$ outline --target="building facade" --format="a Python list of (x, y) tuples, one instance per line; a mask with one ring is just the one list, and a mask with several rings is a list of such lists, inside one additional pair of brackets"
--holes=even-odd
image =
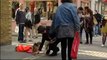
[[(0, 47), (2, 45), (6, 45), (11, 44), (12, 39), (11, 30), (11, 18), (12, 20), (11, 15), (11, 0), (7, 1), (8, 0), (0, 0)], [(5, 2), (5, 6), (4, 4)]]
[(105, 10), (107, 10), (107, 0), (95, 0), (95, 9), (98, 10), (99, 13), (104, 14)]

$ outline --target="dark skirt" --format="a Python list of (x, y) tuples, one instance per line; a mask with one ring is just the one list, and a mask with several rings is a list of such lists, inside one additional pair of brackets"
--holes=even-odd
[(25, 25), (25, 27), (27, 27), (31, 29), (32, 29), (32, 22), (30, 20), (26, 20)]

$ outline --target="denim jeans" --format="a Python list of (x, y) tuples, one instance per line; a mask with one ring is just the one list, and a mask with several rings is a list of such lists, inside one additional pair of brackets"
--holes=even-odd
[(24, 34), (23, 36), (24, 28), (24, 24), (19, 24), (19, 30), (18, 37), (18, 41), (23, 41), (24, 39)]
[(100, 31), (100, 25), (98, 24), (99, 25), (95, 25), (94, 30), (94, 35), (100, 35), (101, 34)]

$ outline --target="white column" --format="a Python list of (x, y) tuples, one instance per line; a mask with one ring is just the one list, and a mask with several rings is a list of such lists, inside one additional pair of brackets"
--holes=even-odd
[(101, 7), (102, 3), (100, 1), (99, 6), (99, 13), (101, 13), (101, 11), (102, 5)]
[(91, 0), (91, 9), (93, 12), (94, 14), (95, 12), (95, 1), (97, 0)]

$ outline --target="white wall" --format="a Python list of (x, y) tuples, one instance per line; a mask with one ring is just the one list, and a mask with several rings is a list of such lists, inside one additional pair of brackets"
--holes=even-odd
[(93, 12), (94, 14), (95, 12), (95, 1), (97, 0), (91, 0), (91, 9)]

